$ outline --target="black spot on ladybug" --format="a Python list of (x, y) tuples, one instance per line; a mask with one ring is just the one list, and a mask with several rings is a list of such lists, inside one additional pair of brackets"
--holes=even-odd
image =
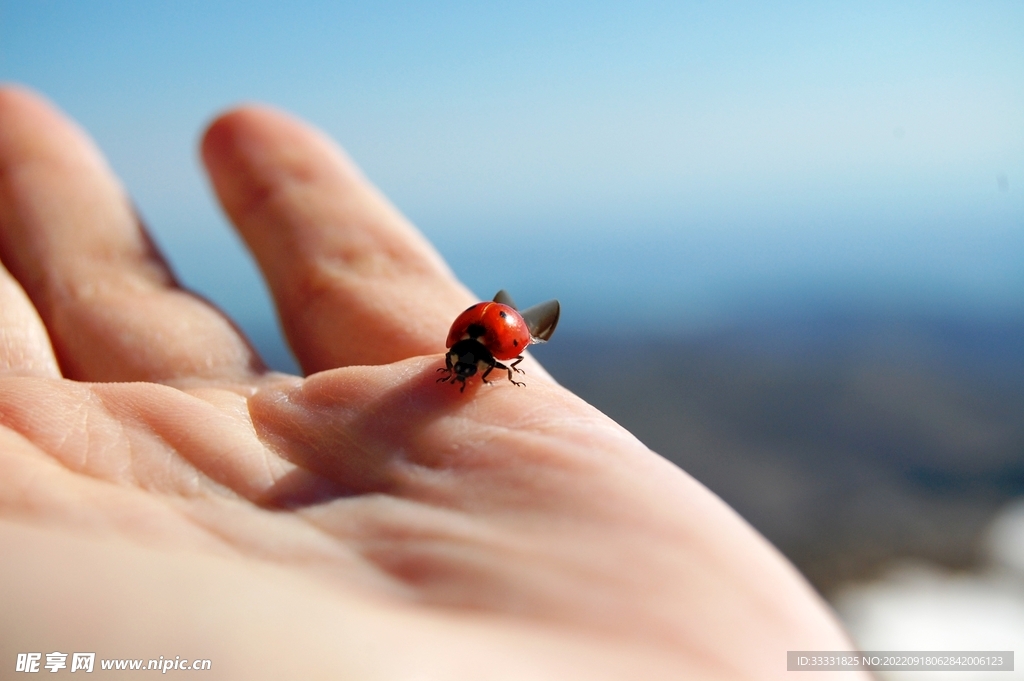
[(466, 330), (466, 334), (471, 338), (479, 338), (486, 334), (486, 328), (479, 324), (470, 324)]
[(507, 318), (507, 313), (504, 311), (499, 311), (499, 315), (504, 319)]
[(518, 347), (518, 341), (517, 339), (513, 339), (513, 345), (516, 347)]

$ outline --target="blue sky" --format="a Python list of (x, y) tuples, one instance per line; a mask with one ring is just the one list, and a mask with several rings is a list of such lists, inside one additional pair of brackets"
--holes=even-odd
[(251, 326), (267, 318), (269, 310), (257, 276), (217, 210), (198, 165), (196, 143), (203, 126), (215, 113), (240, 101), (265, 101), (306, 117), (332, 134), (404, 212), (429, 235), (478, 294), (507, 286), (524, 302), (555, 295), (563, 299), (568, 324), (672, 324), (689, 328), (768, 308), (839, 302), (886, 309), (1006, 315), (1024, 312), (1024, 6), (1020, 2), (694, 3), (522, 3), (513, 8), (468, 3), (196, 2), (164, 3), (0, 0), (0, 78), (24, 83), (45, 93), (85, 125), (105, 150), (183, 278)]

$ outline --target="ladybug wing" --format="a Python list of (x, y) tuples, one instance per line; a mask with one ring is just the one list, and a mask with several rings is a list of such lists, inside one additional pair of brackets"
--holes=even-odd
[(497, 292), (493, 298), (493, 302), (505, 305), (513, 309), (519, 311), (514, 301), (511, 296), (506, 290), (502, 289)]
[(530, 307), (520, 313), (526, 323), (532, 337), (532, 342), (536, 343), (545, 342), (550, 339), (558, 323), (560, 315), (560, 305), (558, 300), (550, 300)]

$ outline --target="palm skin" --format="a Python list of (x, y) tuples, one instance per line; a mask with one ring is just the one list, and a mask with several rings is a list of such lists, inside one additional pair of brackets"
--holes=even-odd
[(464, 394), (435, 380), (448, 323), (473, 300), (430, 247), (321, 134), (280, 113), (254, 106), (236, 110), (214, 121), (203, 140), (203, 156), (218, 197), (265, 274), (288, 338), (307, 379), (268, 372), (242, 336), (215, 308), (178, 287), (103, 161), (84, 134), (37, 96), (17, 88), (0, 89), (0, 424), (0, 598), (5, 604), (0, 644), (3, 665), (25, 650), (95, 651), (98, 658), (209, 657), (215, 678), (479, 679), (767, 678), (784, 676), (786, 650), (842, 650), (850, 645), (824, 605), (780, 556), (713, 494), (551, 379), (527, 358), (525, 388), (472, 381)]

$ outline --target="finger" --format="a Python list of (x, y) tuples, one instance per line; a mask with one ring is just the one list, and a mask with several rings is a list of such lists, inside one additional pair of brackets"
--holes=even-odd
[(344, 365), (388, 363), (412, 356), (443, 351), (448, 327), (458, 312), (474, 300), (422, 236), (377, 192), (335, 145), (322, 134), (278, 112), (263, 108), (243, 108), (223, 116), (212, 124), (203, 141), (203, 156), (220, 201), (259, 262), (276, 302), (289, 343), (307, 373)]
[(60, 372), (42, 320), (17, 282), (4, 267), (0, 264), (0, 375), (15, 374), (54, 377), (60, 377)]
[(208, 304), (181, 289), (146, 234), (124, 192), (87, 136), (40, 98), (20, 89), (4, 88), (0, 90), (0, 256), (28, 294), (47, 328), (65, 377), (97, 381), (170, 380), (185, 377), (242, 378), (262, 369), (258, 358), (231, 323)]

